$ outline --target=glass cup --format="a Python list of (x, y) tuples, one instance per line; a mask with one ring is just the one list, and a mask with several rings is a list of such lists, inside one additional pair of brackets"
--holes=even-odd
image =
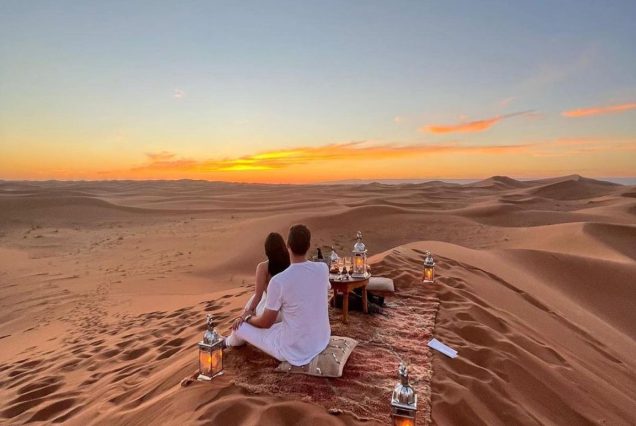
[(330, 273), (334, 273), (337, 272), (338, 266), (338, 260), (336, 259), (334, 259), (330, 261)]
[(343, 279), (343, 270), (345, 266), (345, 260), (343, 257), (339, 257), (337, 261), (338, 277), (339, 281)]

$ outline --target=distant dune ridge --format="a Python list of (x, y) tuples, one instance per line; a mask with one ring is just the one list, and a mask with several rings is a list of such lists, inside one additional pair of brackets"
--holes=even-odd
[[(576, 176), (526, 181), (498, 175), (478, 182), (347, 183), (336, 185), (256, 185), (198, 181), (0, 182), (0, 423), (145, 424), (156, 422), (178, 424), (387, 424), (389, 399), (400, 358), (411, 364), (413, 382), (420, 395), (420, 424), (636, 424), (636, 232), (636, 187)], [(205, 313), (212, 313), (224, 334), (252, 291), (254, 266), (263, 258), (263, 240), (270, 230), (285, 234), (291, 223), (306, 223), (313, 232), (313, 248), (334, 246), (342, 255), (351, 249), (356, 230), (363, 231), (374, 273), (395, 279), (398, 294), (389, 300), (384, 316), (352, 312), (350, 326), (339, 323), (339, 310), (330, 311), (333, 332), (360, 340), (340, 380), (274, 374), (275, 361), (250, 348), (226, 352), (226, 374), (211, 384), (195, 383), (183, 389), (178, 383), (196, 369), (196, 343), (202, 335)], [(434, 252), (439, 277), (432, 286), (419, 283), (419, 268), (426, 249)], [(459, 358), (449, 359), (424, 345), (433, 336), (458, 350)]]

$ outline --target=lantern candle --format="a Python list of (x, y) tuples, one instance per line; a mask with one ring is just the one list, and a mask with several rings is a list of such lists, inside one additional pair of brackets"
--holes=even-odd
[(364, 264), (362, 257), (355, 257), (355, 262), (356, 262), (355, 266), (358, 270), (362, 268), (363, 268)]
[(431, 254), (428, 250), (426, 253), (426, 257), (424, 261), (423, 277), (422, 281), (426, 283), (430, 283), (434, 282), (435, 274), (434, 270), (435, 268), (435, 263)]
[(199, 374), (197, 380), (208, 381), (219, 375), (223, 374), (223, 341), (214, 328), (214, 324), (212, 315), (208, 314), (206, 320), (208, 328), (204, 334), (203, 340), (198, 343), (199, 357)]

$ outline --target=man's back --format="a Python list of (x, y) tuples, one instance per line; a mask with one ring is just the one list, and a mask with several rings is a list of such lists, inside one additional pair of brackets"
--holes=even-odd
[(283, 318), (277, 338), (277, 345), (287, 361), (294, 365), (305, 365), (328, 345), (331, 332), (328, 314), (328, 292), (329, 288), (328, 271), (327, 265), (321, 262), (312, 262), (306, 261), (301, 263), (293, 263), (284, 271), (273, 277), (269, 283), (266, 309), (281, 310)]

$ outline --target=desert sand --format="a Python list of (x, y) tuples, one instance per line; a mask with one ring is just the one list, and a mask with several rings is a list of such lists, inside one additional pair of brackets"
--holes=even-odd
[[(196, 181), (0, 182), (0, 423), (133, 424), (388, 424), (389, 400), (400, 359), (408, 362), (419, 399), (418, 424), (595, 424), (621, 425), (636, 424), (636, 188), (575, 176), (529, 181), (497, 177), (466, 185), (435, 182), (417, 184), (255, 185)], [(334, 246), (341, 254), (351, 249), (356, 230), (363, 231), (374, 274), (394, 278), (397, 290), (380, 316), (351, 312), (348, 326), (340, 322), (340, 310), (330, 307), (333, 333), (359, 339), (342, 378), (330, 379), (274, 373), (276, 362), (253, 348), (229, 349), (225, 355), (225, 374), (210, 383), (196, 382), (184, 388), (179, 383), (196, 370), (196, 345), (204, 329), (206, 312), (214, 315), (220, 332), (225, 333), (253, 290), (255, 265), (264, 258), (262, 242), (269, 231), (285, 232), (294, 223), (306, 223), (313, 231), (313, 248)], [(419, 282), (424, 250), (432, 250), (438, 264), (435, 284)], [(459, 351), (455, 360), (425, 347), (433, 336)]]

